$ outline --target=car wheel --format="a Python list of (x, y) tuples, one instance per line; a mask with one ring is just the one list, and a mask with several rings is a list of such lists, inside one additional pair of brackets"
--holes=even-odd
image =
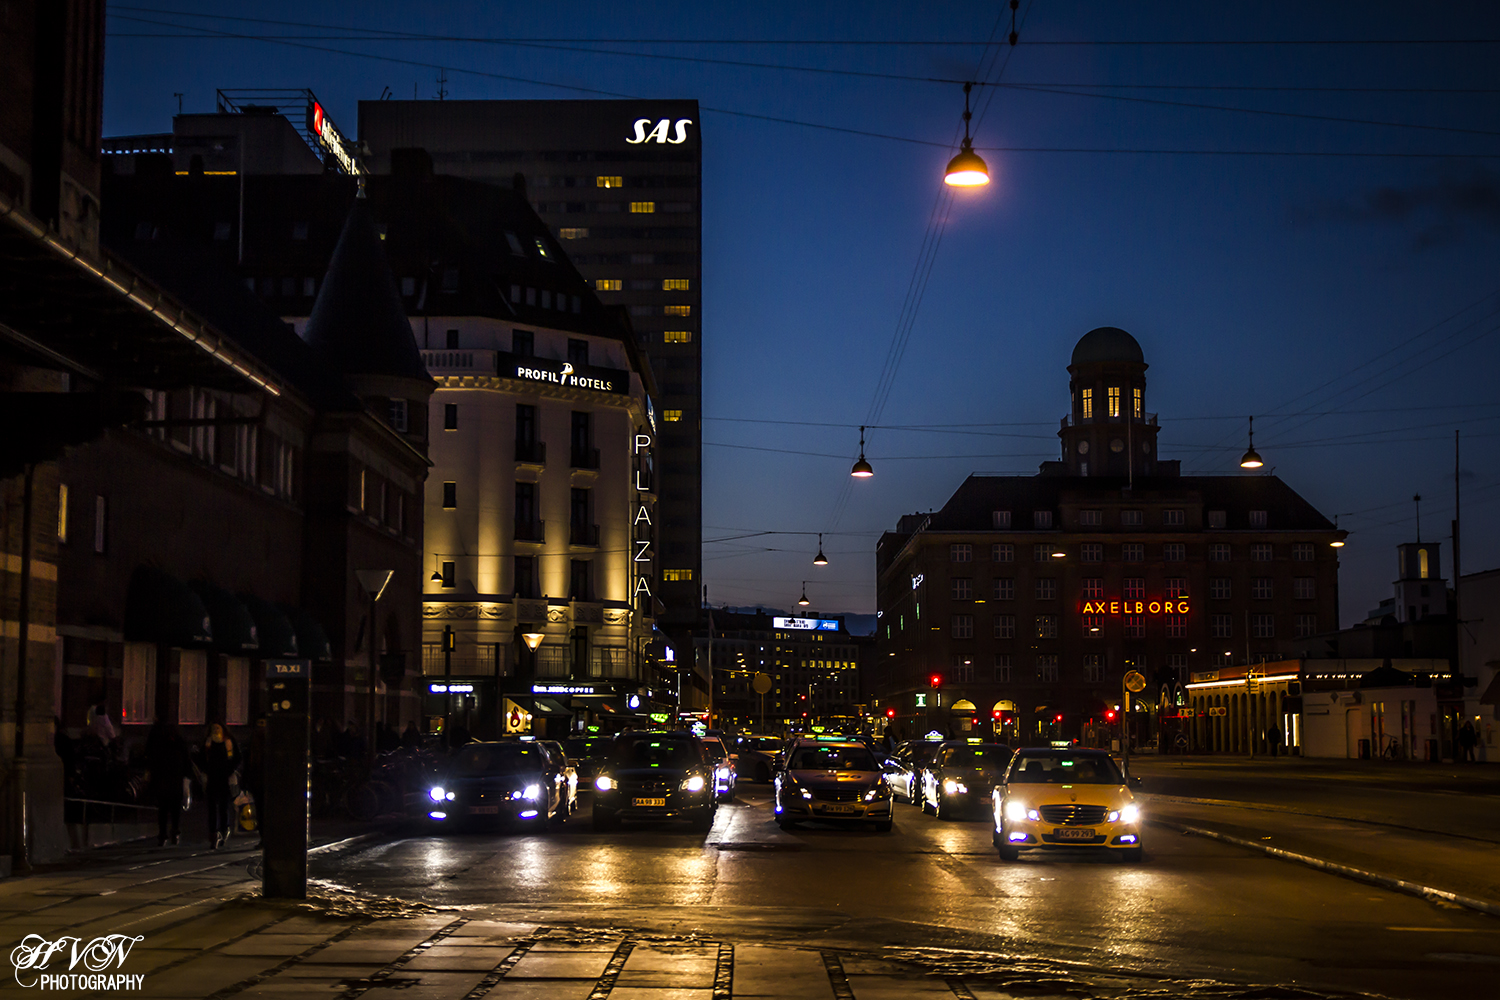
[(1016, 847), (1004, 844), (998, 845), (998, 855), (1001, 861), (1012, 862), (1018, 861), (1019, 857), (1019, 851)]
[(792, 817), (783, 815), (778, 815), (775, 820), (779, 828), (783, 830), (788, 830), (792, 828), (796, 822)]
[(712, 828), (714, 816), (714, 810), (712, 805), (707, 805), (699, 809), (692, 819), (692, 828), (697, 831), (707, 832)]
[(934, 815), (941, 820), (950, 821), (954, 820), (954, 810), (951, 804), (946, 803), (945, 795), (939, 794), (936, 798), (936, 802), (934, 808)]
[(885, 833), (892, 832), (894, 825), (893, 821), (885, 821), (883, 822), (876, 822), (874, 825), (876, 832)]
[(920, 805), (921, 811), (925, 814), (931, 813), (935, 814), (936, 810), (928, 801), (925, 791), (924, 790)]
[(1143, 848), (1139, 846), (1131, 848), (1128, 848), (1121, 851), (1121, 858), (1124, 863), (1139, 863), (1143, 861), (1144, 857)]
[(592, 814), (592, 828), (596, 831), (606, 831), (618, 829), (621, 822), (615, 813), (605, 810), (595, 809)]

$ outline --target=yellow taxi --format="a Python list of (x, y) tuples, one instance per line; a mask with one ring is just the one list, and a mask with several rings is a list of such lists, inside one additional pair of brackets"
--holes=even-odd
[(992, 795), (994, 826), (993, 841), (1002, 860), (1016, 861), (1021, 851), (1049, 848), (1091, 848), (1113, 852), (1126, 862), (1138, 862), (1143, 858), (1142, 811), (1132, 792), (1139, 779), (1126, 779), (1106, 750), (1034, 748), (1017, 751)]

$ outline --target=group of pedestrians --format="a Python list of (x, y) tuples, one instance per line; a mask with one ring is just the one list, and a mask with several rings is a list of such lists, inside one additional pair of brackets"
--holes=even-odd
[(238, 785), (251, 795), (258, 823), (263, 799), (265, 721), (259, 720), (247, 747), (241, 747), (220, 723), (212, 724), (202, 745), (191, 748), (174, 723), (159, 719), (153, 723), (147, 737), (145, 751), (151, 778), (151, 788), (158, 814), (158, 846), (180, 843), (182, 814), (188, 806), (194, 782), (202, 789), (208, 820), (211, 849), (217, 850), (229, 839)]

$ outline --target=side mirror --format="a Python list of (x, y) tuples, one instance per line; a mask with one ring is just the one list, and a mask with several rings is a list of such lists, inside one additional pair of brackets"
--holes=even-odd
[(1128, 787), (1132, 790), (1139, 790), (1142, 786), (1142, 779), (1135, 777), (1130, 777), (1128, 780)]

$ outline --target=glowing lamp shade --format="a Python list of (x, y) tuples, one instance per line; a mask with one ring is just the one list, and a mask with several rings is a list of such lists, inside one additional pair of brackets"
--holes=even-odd
[(873, 476), (873, 468), (869, 463), (862, 455), (851, 468), (851, 476), (857, 478), (868, 478)]
[(522, 637), (528, 648), (532, 651), (535, 652), (544, 639), (544, 633), (535, 632), (522, 633)]
[(1340, 548), (1345, 546), (1345, 542), (1342, 540), (1335, 540), (1329, 543), (1331, 547)]
[(1264, 464), (1262, 459), (1252, 447), (1245, 453), (1240, 462), (1240, 467), (1250, 469), (1262, 468)]
[(949, 161), (945, 174), (945, 183), (951, 186), (962, 187), (973, 187), (986, 185), (990, 182), (990, 178), (987, 165), (981, 157), (973, 151), (966, 139), (959, 153)]
[(805, 582), (803, 583), (801, 595), (797, 603), (801, 606), (806, 606), (810, 604), (805, 591)]

